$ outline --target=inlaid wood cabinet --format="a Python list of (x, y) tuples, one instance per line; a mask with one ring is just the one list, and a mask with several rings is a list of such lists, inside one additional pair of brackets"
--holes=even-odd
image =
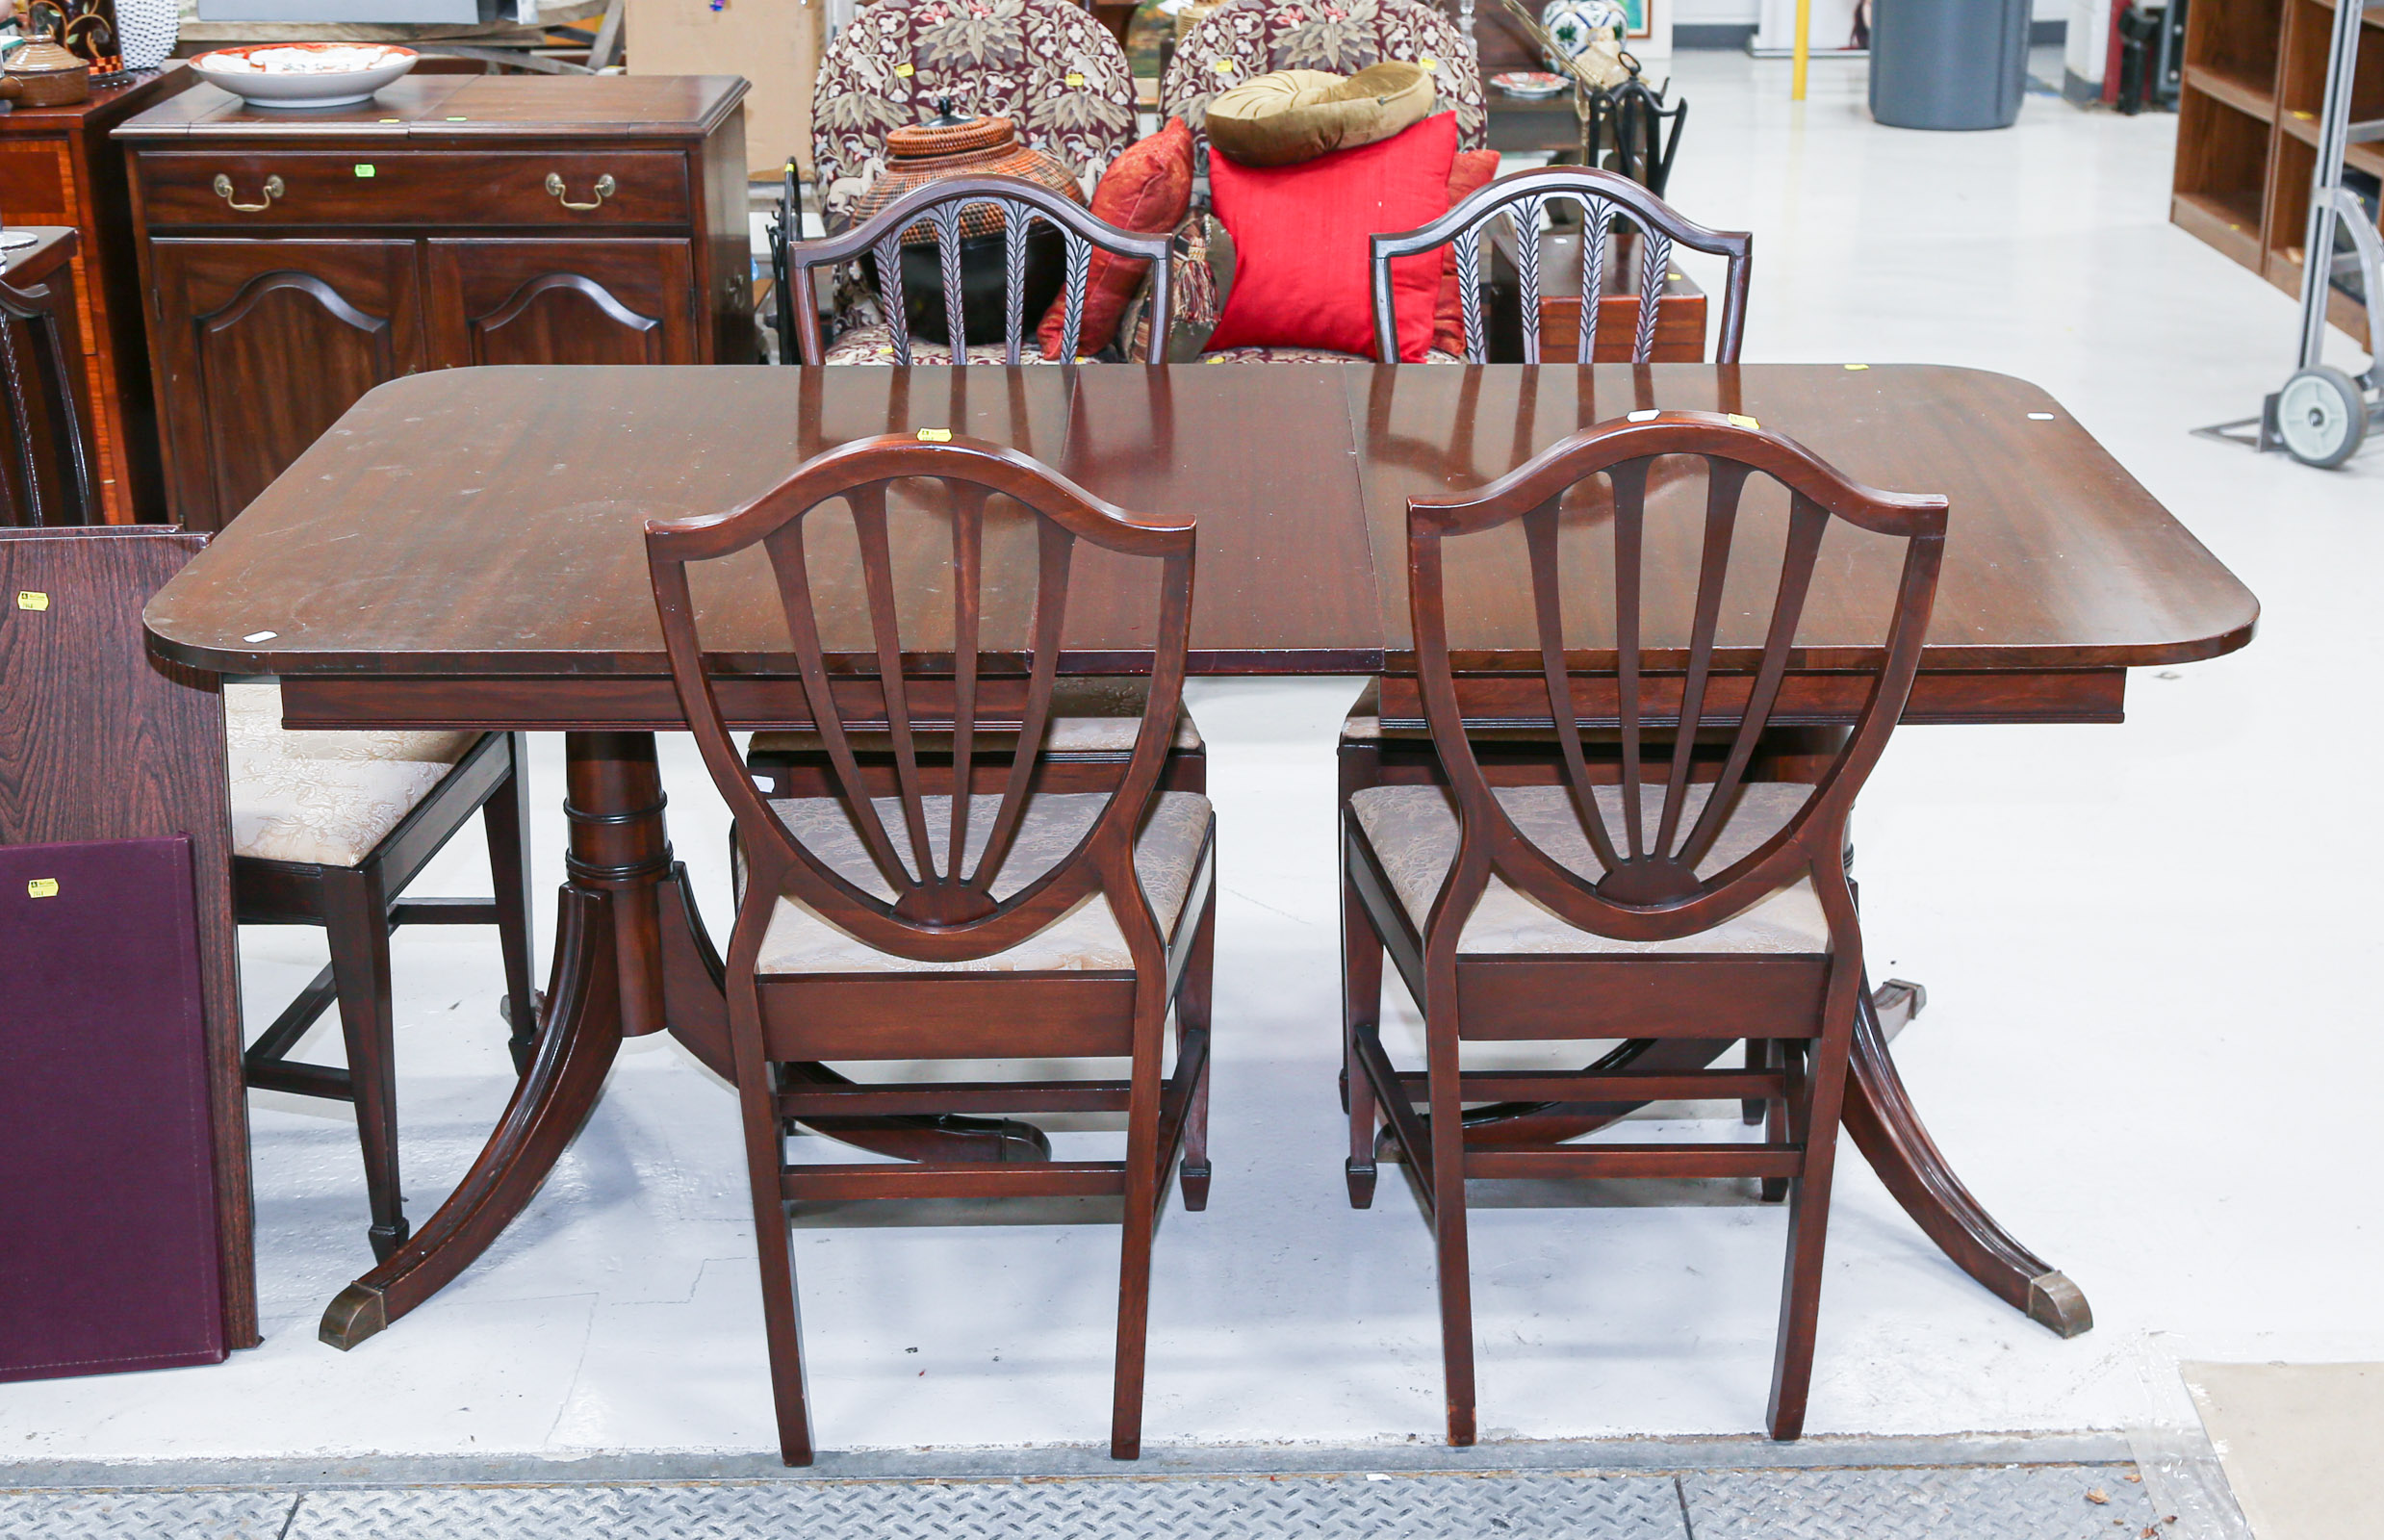
[(734, 77), (423, 77), (403, 79), (363, 106), (297, 115), (250, 109), (207, 86), (125, 124), (151, 309), (150, 350), (159, 390), (168, 502), (175, 518), (197, 528), (220, 528), (368, 390), (419, 370), (485, 365), (748, 363), (754, 356), (740, 101), (747, 83)]

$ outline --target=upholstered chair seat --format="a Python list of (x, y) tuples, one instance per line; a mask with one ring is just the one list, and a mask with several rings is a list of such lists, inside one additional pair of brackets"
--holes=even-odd
[(427, 797), (480, 738), (478, 732), (313, 731), (283, 729), (279, 684), (269, 681), (228, 683), (224, 688), (233, 841), (236, 856), (341, 867), (358, 866), (407, 815)]
[[(1715, 928), (1687, 937), (1652, 941), (1620, 940), (1578, 929), (1494, 875), (1459, 939), (1459, 954), (1717, 953), (1822, 954), (1830, 951), (1828, 924), (1809, 880), (1787, 886)], [(1350, 799), (1352, 814), (1419, 934), (1459, 846), (1459, 828), (1454, 802), (1436, 785), (1384, 785), (1358, 790)], [(1564, 786), (1496, 787), (1495, 797), (1525, 838), (1574, 873), (1594, 883), (1602, 873)], [(1748, 855), (1787, 825), (1808, 799), (1812, 788), (1797, 783), (1748, 783), (1698, 872), (1707, 878)], [(1625, 828), (1621, 786), (1595, 787), (1602, 816), (1612, 831)], [(1681, 816), (1682, 828), (1693, 826), (1705, 806), (1705, 787), (1691, 786)], [(1652, 845), (1661, 798), (1650, 792), (1642, 803)]]
[[(954, 973), (1133, 970), (1133, 960), (1105, 896), (1095, 892), (1021, 943), (989, 958), (964, 962), (919, 962), (878, 951), (849, 935), (796, 899), (782, 896), (769, 924), (756, 968), (762, 975), (838, 973)], [(1174, 934), (1209, 834), (1212, 813), (1207, 798), (1189, 792), (1161, 792), (1138, 835), (1135, 848), (1137, 873), (1164, 936)], [(1105, 794), (1038, 794), (1030, 798), (1012, 850), (991, 891), (996, 899), (1005, 898), (1047, 872), (1070, 852), (1111, 799)], [(843, 801), (835, 798), (775, 799), (770, 807), (796, 838), (852, 884), (890, 903), (894, 894), (868, 856)], [(979, 794), (970, 808), (968, 860), (973, 864), (998, 815), (1002, 798)], [(951, 809), (949, 797), (924, 798), (926, 826), (936, 838), (936, 860), (943, 861)], [(878, 815), (891, 831), (902, 828), (901, 801), (889, 797), (877, 800)], [(897, 834), (895, 846), (909, 861), (908, 843)]]

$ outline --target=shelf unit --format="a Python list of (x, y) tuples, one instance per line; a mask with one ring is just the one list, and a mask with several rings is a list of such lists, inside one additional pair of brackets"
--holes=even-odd
[[(2331, 0), (2196, 0), (2189, 13), (2171, 209), (2172, 221), (2290, 294), (2299, 293), (2318, 126), (2334, 10)], [(2365, 14), (2352, 110), (2354, 121), (2384, 116), (2384, 9)], [(2330, 319), (2344, 330), (2366, 343), (2365, 310), (2338, 290), (2331, 295)], [(2384, 143), (2353, 144), (2346, 160), (2353, 167), (2384, 179)]]

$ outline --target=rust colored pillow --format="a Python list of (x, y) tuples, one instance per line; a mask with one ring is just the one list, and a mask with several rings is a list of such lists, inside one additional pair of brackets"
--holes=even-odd
[[(1445, 213), (1456, 141), (1455, 115), (1443, 112), (1377, 143), (1337, 151), (1298, 165), (1269, 168), (1243, 167), (1219, 155), (1210, 157), (1210, 177), (1216, 211), (1232, 236), (1238, 261), (1233, 285), (1206, 349), (1213, 352), (1240, 346), (1312, 347), (1374, 357), (1370, 274), (1370, 236), (1417, 228)], [(1394, 314), (1400, 361), (1421, 362), (1430, 349), (1443, 256), (1431, 250), (1392, 263)]]
[[(1454, 244), (1443, 248), (1444, 263), (1436, 310), (1433, 346), (1437, 351), (1464, 357), (1466, 342)], [(1500, 161), (1499, 151), (1485, 149), (1456, 154), (1448, 180), (1448, 207), (1454, 207), (1458, 201), (1497, 178)]]
[[(1171, 119), (1162, 131), (1125, 149), (1101, 175), (1090, 203), (1093, 216), (1134, 233), (1162, 234), (1174, 230), (1188, 212), (1192, 182), (1192, 137), (1181, 118)], [(1121, 315), (1145, 276), (1147, 261), (1115, 255), (1095, 247), (1091, 252), (1077, 350), (1086, 357), (1107, 346), (1115, 337)], [(1038, 333), (1044, 358), (1063, 361), (1066, 299), (1064, 288), (1042, 320)]]

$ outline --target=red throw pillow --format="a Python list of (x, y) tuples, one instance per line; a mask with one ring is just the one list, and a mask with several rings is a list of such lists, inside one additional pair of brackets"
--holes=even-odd
[[(1375, 143), (1332, 152), (1306, 163), (1271, 168), (1245, 167), (1212, 153), (1209, 171), (1215, 207), (1235, 243), (1235, 279), (1207, 350), (1254, 346), (1315, 347), (1374, 357), (1370, 283), (1370, 235), (1419, 228), (1445, 212), (1457, 140), (1454, 113), (1441, 113)], [(1433, 250), (1392, 263), (1394, 311), (1401, 361), (1421, 362), (1431, 346), (1443, 255)]]
[[(1182, 119), (1170, 119), (1164, 130), (1128, 147), (1102, 172), (1090, 204), (1092, 214), (1114, 225), (1138, 234), (1171, 233), (1187, 215), (1193, 178), (1193, 141)], [(1123, 311), (1144, 277), (1148, 261), (1115, 255), (1094, 246), (1091, 253), (1078, 341), (1079, 355), (1090, 355), (1112, 342)], [(1042, 320), (1038, 334), (1045, 359), (1063, 360), (1066, 300), (1064, 288)]]
[[(1433, 346), (1439, 351), (1459, 356), (1466, 352), (1461, 295), (1453, 243), (1444, 249), (1444, 265), (1436, 312)], [(1456, 154), (1448, 182), (1448, 202), (1450, 207), (1498, 177), (1500, 159), (1498, 150), (1486, 149)]]

